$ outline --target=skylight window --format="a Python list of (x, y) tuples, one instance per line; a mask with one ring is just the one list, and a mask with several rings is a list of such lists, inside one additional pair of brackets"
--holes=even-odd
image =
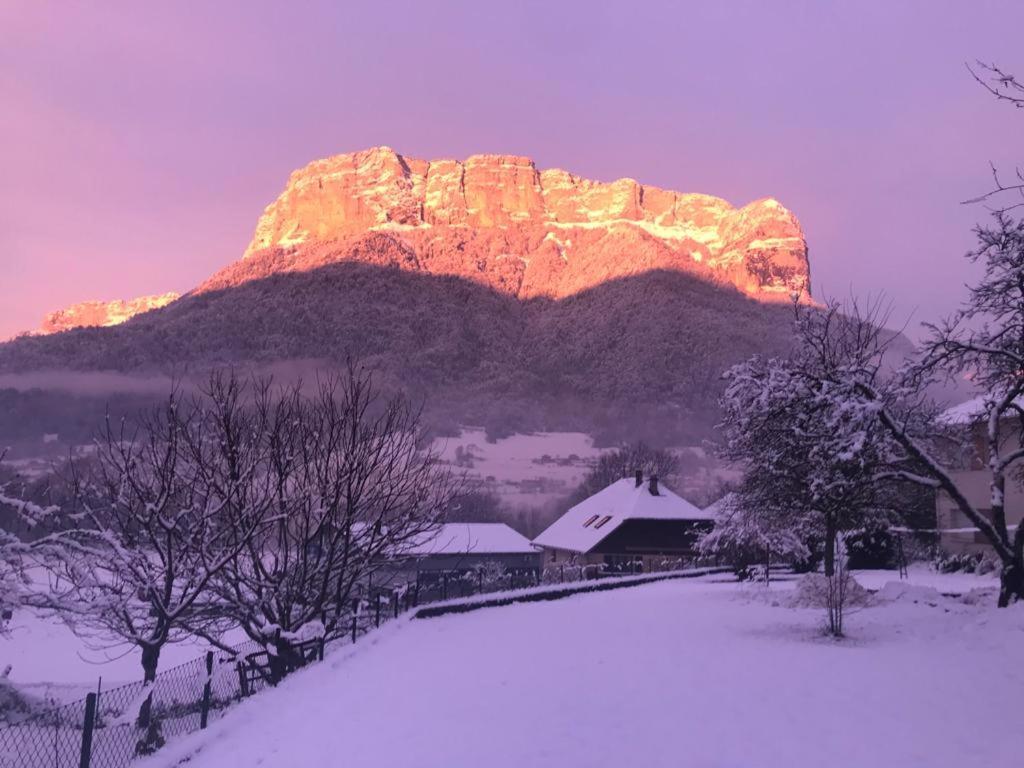
[(598, 519), (599, 515), (595, 514), (588, 519), (583, 523), (583, 527), (589, 527), (594, 521)]
[(611, 520), (611, 516), (604, 516), (594, 527), (595, 529), (599, 529)]

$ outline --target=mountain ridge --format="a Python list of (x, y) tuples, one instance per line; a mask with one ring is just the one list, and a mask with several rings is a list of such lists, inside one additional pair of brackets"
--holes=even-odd
[[(810, 300), (808, 255), (805, 238), (796, 217), (774, 198), (762, 198), (737, 209), (718, 196), (666, 190), (625, 178), (610, 182), (593, 181), (559, 169), (539, 170), (530, 158), (516, 155), (473, 155), (464, 160), (419, 160), (382, 146), (314, 161), (291, 173), (283, 191), (264, 209), (241, 259), (228, 264), (194, 289), (200, 292), (263, 277), (271, 271), (313, 268), (336, 256), (381, 263), (376, 249), (389, 240), (407, 254), (389, 263), (402, 269), (468, 278), (521, 298), (569, 296), (608, 280), (658, 268), (691, 272), (718, 284), (731, 285), (759, 301)], [(121, 302), (83, 302), (47, 315), (40, 332), (49, 334), (75, 327), (113, 325), (174, 300), (176, 293)]]

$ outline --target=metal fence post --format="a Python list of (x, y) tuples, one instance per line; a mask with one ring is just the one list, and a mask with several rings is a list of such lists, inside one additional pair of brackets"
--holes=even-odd
[(237, 672), (239, 677), (239, 686), (241, 695), (243, 698), (249, 695), (247, 675), (246, 673), (244, 661), (239, 661), (236, 665)]
[(214, 655), (213, 651), (208, 651), (206, 655), (206, 668), (207, 676), (204, 684), (203, 693), (200, 724), (200, 728), (203, 729), (207, 728), (211, 696), (211, 682), (213, 666), (213, 659)]
[(399, 611), (399, 596), (397, 590), (393, 590), (392, 594), (393, 600), (393, 606), (394, 618), (398, 619)]
[(375, 627), (379, 628), (380, 624), (381, 616), (381, 595), (378, 594), (375, 601)]
[(357, 638), (357, 624), (359, 600), (358, 598), (354, 598), (352, 604), (352, 614), (351, 637), (353, 643), (355, 643)]
[(323, 632), (319, 638), (319, 643), (317, 649), (317, 661), (323, 661), (324, 657), (327, 617), (327, 610), (326, 608), (321, 611), (321, 624), (323, 628)]
[(91, 759), (91, 752), (93, 732), (96, 709), (96, 693), (89, 693), (86, 697), (86, 703), (81, 745), (80, 760), (80, 768), (89, 768)]

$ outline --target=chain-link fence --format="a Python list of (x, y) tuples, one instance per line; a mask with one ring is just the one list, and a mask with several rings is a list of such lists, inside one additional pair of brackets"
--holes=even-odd
[[(62, 768), (66, 766), (96, 766), (100, 768), (117, 768), (128, 765), (135, 757), (155, 751), (169, 738), (195, 731), (220, 714), (224, 708), (241, 698), (238, 670), (238, 661), (261, 647), (256, 643), (248, 642), (235, 647), (232, 653), (218, 651), (161, 672), (150, 686), (138, 682), (107, 689), (101, 688), (81, 700), (49, 707), (34, 707), (23, 713), (7, 713), (6, 723), (0, 725), (0, 767), (5, 768)], [(145, 725), (140, 725), (140, 712), (147, 700)]]
[[(80, 700), (58, 705), (0, 712), (0, 768), (124, 768), (137, 758), (156, 751), (169, 739), (204, 728), (234, 703), (273, 684), (274, 675), (269, 672), (270, 648), (249, 640), (228, 651), (212, 651), (192, 661), (160, 672), (149, 687), (140, 682), (99, 690)], [(385, 586), (367, 587), (362, 598), (354, 599), (338, 633), (312, 656), (322, 658), (324, 651), (355, 642), (361, 635), (418, 606), (472, 596), (629, 575), (640, 571), (634, 563), (614, 566), (563, 564), (539, 570), (474, 569), (459, 571), (421, 571), (389, 579)], [(688, 564), (677, 559), (647, 564), (646, 573), (678, 570)]]

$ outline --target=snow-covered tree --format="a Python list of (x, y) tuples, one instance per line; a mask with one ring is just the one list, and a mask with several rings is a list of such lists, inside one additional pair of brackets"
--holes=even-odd
[[(925, 343), (923, 356), (911, 372), (919, 383), (937, 375), (964, 376), (983, 392), (975, 418), (983, 433), (981, 453), (989, 474), (990, 510), (987, 514), (973, 505), (953, 477), (934, 456), (929, 446), (884, 408), (878, 412), (895, 440), (927, 469), (927, 481), (947, 492), (959, 509), (986, 538), (1002, 562), (1000, 606), (1024, 597), (1024, 524), (1013, 531), (1007, 526), (1005, 503), (1007, 482), (1017, 482), (1013, 477), (1024, 457), (1024, 274), (1024, 222), (1015, 220), (1004, 212), (996, 212), (993, 225), (977, 227), (978, 246), (967, 258), (984, 266), (983, 276), (969, 290), (969, 296), (960, 310), (941, 324), (928, 326), (932, 335)], [(884, 399), (875, 388), (865, 388), (864, 396), (876, 402)]]
[[(968, 64), (968, 69), (977, 81), (998, 100), (1020, 109), (1024, 109), (1024, 83), (995, 64), (978, 61), (974, 65)], [(994, 164), (991, 168), (993, 183), (991, 189), (965, 202), (972, 203), (984, 202), (997, 204), (998, 210), (1004, 213), (1024, 205), (1024, 167), (1018, 165), (1014, 170), (1011, 178), (1006, 178)]]
[[(241, 386), (228, 389), (213, 389), (187, 402), (176, 389), (162, 407), (142, 415), (135, 423), (106, 421), (90, 457), (70, 462), (66, 472), (68, 502), (60, 511), (63, 528), (35, 542), (34, 559), (51, 575), (47, 591), (35, 593), (34, 602), (56, 613), (78, 635), (94, 648), (130, 644), (140, 649), (144, 684), (151, 689), (163, 647), (218, 619), (205, 610), (211, 581), (248, 537), (265, 524), (274, 507), (253, 496), (251, 486), (264, 465), (265, 440), (258, 412), (244, 406)], [(216, 492), (206, 482), (210, 469), (201, 465), (204, 456), (195, 446), (216, 443), (235, 458), (234, 472)], [(144, 698), (139, 714), (140, 726), (151, 727), (151, 697)], [(225, 517), (225, 504), (247, 505), (247, 514)]]
[(717, 512), (714, 527), (700, 538), (699, 547), (703, 555), (723, 556), (738, 569), (745, 569), (753, 564), (765, 562), (774, 557), (802, 560), (809, 558), (811, 553), (807, 543), (813, 537), (803, 530), (802, 520), (793, 526), (789, 525), (783, 516), (762, 514), (763, 509), (744, 505), (742, 497), (735, 493), (730, 493), (718, 501), (715, 506)]
[[(280, 662), (290, 651), (291, 642), (309, 625), (322, 623), (327, 638), (346, 633), (352, 604), (375, 570), (386, 568), (410, 548), (435, 532), (445, 509), (462, 487), (431, 451), (423, 448), (419, 413), (404, 398), (380, 399), (369, 372), (351, 367), (347, 373), (322, 379), (309, 397), (296, 385), (267, 400), (265, 418), (268, 440), (266, 479), (276, 516), (273, 524), (264, 526), (233, 554), (214, 580), (215, 608), (273, 651), (271, 659)], [(237, 526), (252, 526), (245, 518), (245, 508), (225, 505), (230, 515), (239, 515)], [(222, 473), (231, 466), (228, 461), (202, 461)], [(204, 482), (213, 488), (225, 481), (213, 476)]]
[[(857, 306), (798, 309), (797, 350), (788, 361), (753, 361), (738, 368), (728, 388), (726, 410), (731, 413), (738, 454), (747, 445), (752, 456), (779, 463), (787, 456), (795, 477), (824, 461), (817, 469), (854, 470), (859, 464), (865, 472), (835, 475), (847, 478), (838, 486), (818, 483), (815, 487), (831, 491), (857, 480), (911, 482), (945, 492), (990, 544), (1002, 564), (999, 606), (1024, 598), (1024, 525), (1013, 530), (1006, 524), (1006, 483), (1012, 482), (1024, 456), (1020, 438), (1024, 431), (1024, 224), (1003, 212), (996, 212), (993, 225), (977, 227), (978, 247), (967, 256), (985, 267), (982, 277), (972, 287), (963, 308), (943, 323), (932, 326), (921, 357), (900, 376), (886, 375), (881, 365), (886, 336), (876, 311), (862, 314)], [(983, 426), (982, 456), (990, 476), (989, 509), (975, 506), (948, 467), (942, 450), (950, 429), (936, 420), (936, 412), (923, 393), (927, 384), (937, 376), (964, 376), (982, 390), (977, 423)], [(759, 450), (752, 436), (760, 429), (772, 445), (771, 435), (793, 435), (791, 428), (778, 429), (794, 416), (782, 409), (777, 426), (756, 413), (796, 399), (825, 408), (814, 412), (815, 429), (801, 435), (817, 447), (800, 449), (803, 441), (782, 441), (787, 450)], [(794, 461), (788, 449), (807, 450), (807, 458)], [(774, 481), (772, 471), (756, 481), (764, 486)], [(806, 429), (797, 410), (795, 429)], [(776, 473), (783, 489), (789, 475)]]
[[(822, 308), (796, 306), (794, 348), (786, 358), (754, 358), (730, 369), (722, 401), (724, 442), (721, 455), (745, 469), (731, 505), (734, 514), (705, 544), (706, 549), (742, 540), (798, 553), (799, 543), (822, 542), (824, 549), (824, 569), (826, 578), (845, 578), (836, 557), (842, 535), (886, 522), (890, 515), (885, 485), (909, 474), (913, 464), (893, 450), (892, 438), (878, 415), (883, 402), (864, 397), (862, 388), (882, 384), (886, 349), (893, 335), (884, 331), (877, 303), (862, 314), (855, 302), (846, 307), (833, 302)], [(829, 606), (830, 630), (841, 631), (841, 606)], [(893, 402), (892, 410), (908, 417), (916, 412)], [(837, 588), (828, 593), (842, 596), (844, 590)]]
[[(16, 481), (9, 477), (0, 481), (0, 507), (7, 522), (7, 527), (0, 526), (0, 635), (8, 629), (8, 619), (32, 594), (31, 583), (26, 573), (28, 562), (35, 545), (19, 536), (14, 529), (13, 523), (26, 530), (48, 523), (56, 511), (55, 507), (41, 505), (31, 500), (23, 487), (15, 488)], [(6, 455), (6, 451), (0, 451), (0, 468)]]
[(796, 308), (796, 343), (789, 357), (766, 360), (758, 357), (736, 366), (727, 373), (727, 385), (723, 398), (724, 457), (744, 467), (745, 475), (736, 493), (735, 507), (745, 510), (744, 527), (756, 526), (765, 538), (784, 537), (794, 532), (823, 542), (826, 574), (832, 572), (837, 534), (860, 528), (879, 513), (877, 479), (885, 466), (885, 438), (874, 408), (858, 399), (854, 386), (859, 379), (873, 380), (877, 375), (885, 345), (876, 327), (854, 315), (844, 314), (837, 303), (823, 308)]

